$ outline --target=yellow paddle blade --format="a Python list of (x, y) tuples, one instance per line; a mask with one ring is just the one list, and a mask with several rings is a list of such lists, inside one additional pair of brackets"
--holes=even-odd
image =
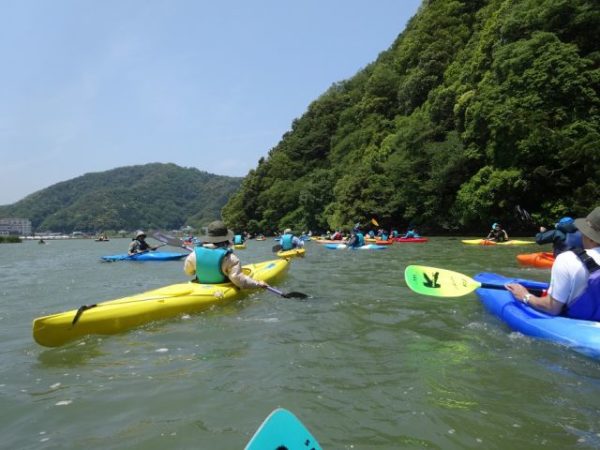
[(405, 279), (407, 284), (410, 289), (417, 293), (425, 295), (441, 297), (456, 297), (465, 295), (480, 287), (480, 283), (465, 275), (457, 272), (438, 268), (416, 265), (408, 265), (405, 270)]

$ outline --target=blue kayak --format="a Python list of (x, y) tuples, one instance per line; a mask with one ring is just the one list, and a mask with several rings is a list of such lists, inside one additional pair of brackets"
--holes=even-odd
[(384, 245), (368, 244), (358, 247), (350, 247), (345, 244), (324, 244), (325, 248), (332, 250), (348, 249), (355, 250), (382, 250), (387, 249), (388, 246)]
[(136, 254), (133, 255), (123, 254), (104, 256), (101, 258), (105, 261), (165, 261), (178, 260), (183, 258), (187, 256), (187, 253), (171, 252), (144, 252)]
[[(516, 300), (510, 292), (503, 290), (477, 288), (476, 293), (486, 308), (490, 312), (504, 321), (514, 330), (526, 335), (551, 341), (570, 348), (589, 357), (600, 359), (600, 322), (580, 320), (559, 316), (552, 316), (536, 310)], [(494, 273), (480, 273), (473, 278), (479, 282), (499, 285), (503, 285), (509, 282), (518, 282), (529, 288), (547, 289), (549, 284), (541, 282), (514, 278), (508, 278)]]
[(321, 446), (310, 432), (294, 414), (287, 410), (282, 408), (278, 408), (271, 413), (264, 421), (251, 439), (245, 447), (245, 450), (274, 450), (278, 449), (295, 450), (321, 450)]

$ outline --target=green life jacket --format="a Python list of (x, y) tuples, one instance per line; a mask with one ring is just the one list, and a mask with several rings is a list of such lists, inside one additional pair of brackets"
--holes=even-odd
[(199, 283), (204, 284), (218, 284), (230, 281), (222, 271), (221, 266), (223, 259), (227, 254), (231, 253), (231, 249), (221, 248), (217, 248), (213, 249), (200, 246), (195, 248), (196, 262), (196, 276)]

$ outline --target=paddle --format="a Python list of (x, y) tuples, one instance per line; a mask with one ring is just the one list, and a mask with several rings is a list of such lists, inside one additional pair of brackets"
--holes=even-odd
[(180, 248), (183, 248), (189, 251), (193, 251), (193, 249), (185, 244), (182, 240), (169, 235), (164, 234), (159, 232), (153, 233), (153, 237), (159, 241), (164, 243), (164, 245), (169, 245)]
[(291, 298), (304, 299), (308, 298), (308, 295), (300, 292), (291, 292), (285, 293), (273, 287), (269, 286), (266, 287), (267, 290), (284, 298)]
[[(439, 297), (459, 297), (470, 293), (477, 288), (483, 288), (501, 290), (507, 290), (504, 285), (485, 283), (481, 283), (463, 274), (448, 270), (438, 268), (416, 265), (408, 265), (405, 270), (405, 280), (409, 288), (415, 292), (420, 294)], [(543, 296), (546, 292), (541, 289), (537, 289), (527, 288), (532, 294), (539, 296)]]
[[(138, 256), (142, 254), (148, 253), (151, 250), (145, 250), (143, 251), (137, 252), (131, 255), (128, 255), (129, 260), (130, 259), (134, 259)], [(164, 243), (155, 247), (153, 250), (155, 250), (164, 246), (168, 244)]]

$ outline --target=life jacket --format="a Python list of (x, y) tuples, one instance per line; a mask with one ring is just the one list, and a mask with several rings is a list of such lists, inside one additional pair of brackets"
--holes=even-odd
[(241, 235), (235, 235), (234, 238), (234, 244), (236, 245), (240, 245), (244, 243), (244, 241)]
[(589, 275), (586, 287), (582, 294), (581, 294), (568, 305), (565, 306), (564, 315), (571, 318), (594, 321), (600, 321), (600, 265), (582, 249), (576, 249), (572, 250), (583, 263), (589, 273)]
[(355, 234), (355, 238), (351, 247), (358, 248), (356, 247), (361, 247), (365, 245), (365, 240), (364, 235), (360, 232), (356, 232)]
[(491, 237), (492, 238), (497, 242), (503, 242), (506, 240), (505, 235), (502, 229), (498, 230), (494, 229), (492, 229), (490, 233)]
[(294, 247), (293, 242), (293, 235), (288, 233), (281, 236), (280, 243), (281, 246), (283, 251), (291, 250)]
[(387, 241), (388, 239), (388, 235), (384, 233), (381, 236), (381, 240), (383, 241)]
[(196, 262), (196, 276), (199, 283), (204, 284), (217, 284), (229, 281), (226, 275), (222, 272), (221, 265), (224, 257), (228, 254), (232, 252), (230, 249), (220, 248), (213, 249), (200, 246), (195, 248)]
[(136, 250), (137, 248), (137, 251), (142, 252), (147, 251), (150, 247), (150, 246), (145, 240), (141, 241), (137, 239), (133, 239), (134, 242), (135, 240), (135, 246), (134, 244), (133, 250)]

